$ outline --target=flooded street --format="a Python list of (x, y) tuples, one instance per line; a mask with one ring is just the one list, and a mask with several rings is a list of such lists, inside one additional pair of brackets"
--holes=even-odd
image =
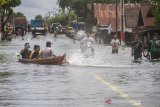
[[(133, 58), (131, 56), (131, 49), (126, 46), (125, 50), (119, 49), (119, 54), (111, 54), (111, 47), (99, 44), (94, 44), (93, 47), (95, 50), (95, 56), (92, 58), (84, 58), (81, 54), (79, 47), (79, 43), (72, 40), (68, 38), (63, 35), (58, 35), (58, 37), (54, 39), (53, 35), (41, 36), (31, 39), (31, 35), (26, 35), (23, 41), (20, 37), (14, 39), (10, 42), (4, 42), (0, 43), (0, 107), (160, 107), (160, 62), (150, 62), (146, 59), (139, 63), (132, 62)], [(67, 60), (69, 61), (70, 65), (63, 65), (61, 66), (53, 65), (22, 64), (18, 62), (16, 55), (23, 47), (25, 42), (29, 42), (31, 45), (31, 49), (33, 49), (34, 44), (39, 44), (43, 50), (44, 49), (46, 41), (51, 41), (53, 50), (55, 55), (61, 55), (66, 52), (67, 56)]]

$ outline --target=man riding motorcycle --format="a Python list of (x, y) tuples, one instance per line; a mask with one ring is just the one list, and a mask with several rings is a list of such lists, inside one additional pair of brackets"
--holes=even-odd
[(92, 55), (94, 52), (94, 50), (92, 46), (92, 45), (94, 41), (92, 37), (88, 35), (86, 36), (84, 36), (80, 42), (80, 51), (81, 49), (82, 53), (91, 55), (90, 54)]

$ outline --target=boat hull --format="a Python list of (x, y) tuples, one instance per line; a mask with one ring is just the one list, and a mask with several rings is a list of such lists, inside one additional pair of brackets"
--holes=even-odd
[(62, 65), (64, 63), (65, 59), (65, 55), (61, 56), (59, 56), (51, 58), (39, 59), (19, 59), (18, 58), (19, 62), (24, 63), (30, 63), (37, 64), (50, 65)]

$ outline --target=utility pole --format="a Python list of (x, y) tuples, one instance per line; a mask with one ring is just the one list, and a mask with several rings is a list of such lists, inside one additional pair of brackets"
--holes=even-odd
[(0, 42), (2, 38), (2, 33), (1, 32), (2, 32), (1, 19), (1, 10), (0, 12)]
[(118, 7), (118, 0), (116, 0), (116, 34), (117, 36), (118, 24), (118, 13), (117, 15), (118, 11), (117, 9)]
[(121, 46), (124, 47), (125, 45), (125, 37), (124, 24), (124, 0), (121, 0)]

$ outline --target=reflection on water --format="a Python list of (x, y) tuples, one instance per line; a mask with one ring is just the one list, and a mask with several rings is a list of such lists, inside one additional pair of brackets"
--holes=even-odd
[(12, 75), (10, 72), (2, 72), (1, 70), (0, 74), (0, 78), (4, 78), (5, 77), (6, 78)]
[(6, 60), (5, 56), (0, 54), (0, 63), (4, 63)]
[[(131, 59), (133, 59), (130, 55), (130, 48), (126, 48), (124, 51), (120, 49), (118, 54), (111, 54), (111, 46), (98, 45), (94, 44), (95, 54), (94, 58), (85, 58), (81, 55), (78, 42), (74, 43), (70, 39), (63, 37), (64, 38), (57, 37), (56, 42), (50, 34), (46, 37), (41, 36), (41, 37), (31, 40), (30, 35), (28, 35), (29, 38), (25, 37), (23, 41), (21, 38), (13, 39), (13, 41), (8, 43), (6, 42), (0, 44), (0, 106), (13, 107), (73, 107), (105, 107), (104, 102), (105, 98), (109, 96), (114, 97), (116, 95), (103, 85), (98, 82), (88, 73), (91, 72), (95, 72), (103, 78), (117, 85), (122, 89), (129, 93), (129, 94), (142, 99), (140, 99), (145, 106), (146, 107), (157, 107), (147, 103), (147, 101), (154, 102), (150, 99), (154, 97), (154, 101), (157, 101), (157, 102), (153, 104), (159, 105), (158, 104), (160, 83), (160, 70), (159, 62), (150, 62), (145, 59), (142, 63), (132, 63)], [(23, 64), (18, 62), (16, 57), (16, 53), (19, 53), (20, 49), (22, 49), (25, 42), (29, 42), (31, 45), (31, 51), (34, 44), (39, 44), (42, 50), (45, 46), (45, 42), (49, 40), (53, 43), (52, 45), (55, 55), (63, 54), (65, 51), (67, 54), (67, 58), (71, 65), (67, 66), (44, 65), (28, 64)], [(130, 107), (128, 106), (120, 105), (114, 107)], [(144, 102), (143, 100), (144, 96), (148, 96)]]

